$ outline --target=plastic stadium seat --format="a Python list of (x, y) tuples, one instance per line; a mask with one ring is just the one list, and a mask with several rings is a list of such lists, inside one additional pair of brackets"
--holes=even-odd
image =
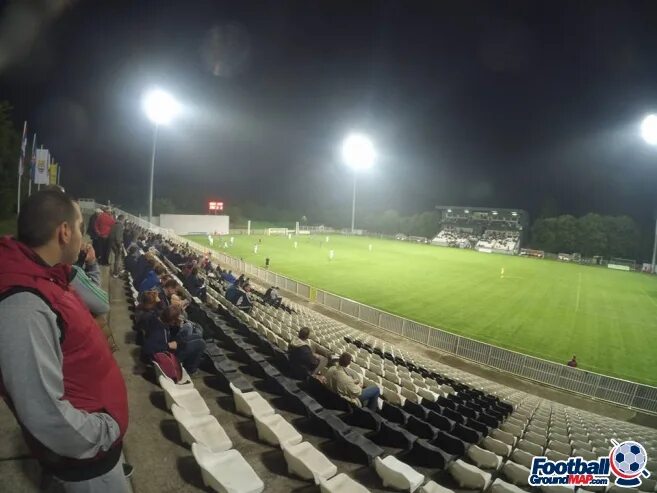
[(190, 376), (187, 372), (184, 367), (181, 367), (182, 371), (182, 375), (180, 381), (177, 383), (175, 382), (165, 374), (157, 362), (153, 361), (153, 366), (155, 370), (158, 382), (163, 379), (169, 382), (174, 385), (181, 387), (190, 386), (188, 387), (193, 388), (194, 386)]
[(578, 440), (572, 440), (571, 443), (573, 449), (579, 449), (584, 450), (593, 451), (593, 447), (592, 444), (587, 441), (586, 442)]
[(408, 389), (403, 387), (400, 392), (403, 398), (404, 398), (408, 401), (418, 404), (421, 402), (421, 399), (416, 392), (409, 390)]
[(439, 395), (434, 392), (430, 390), (423, 388), (419, 388), (418, 391), (418, 395), (424, 400), (426, 400), (432, 402), (436, 402), (438, 396)]
[(521, 465), (517, 464), (510, 460), (503, 465), (502, 470), (502, 474), (512, 483), (519, 486), (524, 487), (528, 486), (528, 478), (530, 473), (530, 469)]
[(524, 493), (526, 491), (512, 484), (506, 482), (499, 478), (492, 483), (489, 493)]
[(342, 443), (346, 452), (352, 457), (356, 457), (356, 462), (363, 463), (370, 466), (374, 458), (384, 454), (384, 450), (357, 431), (350, 431), (346, 433), (337, 432), (338, 441)]
[(395, 423), (406, 425), (410, 416), (406, 411), (404, 411), (398, 406), (391, 404), (388, 402), (384, 402), (380, 412), (381, 416)]
[(266, 400), (257, 392), (242, 392), (231, 383), (230, 387), (233, 393), (236, 409), (236, 411), (240, 414), (251, 417), (256, 414), (261, 415), (272, 415), (276, 413), (267, 400)]
[(337, 468), (328, 458), (309, 443), (307, 442), (302, 442), (295, 445), (290, 445), (281, 443), (281, 445), (288, 468), (288, 472), (306, 480), (311, 480), (318, 484), (320, 478), (325, 479), (329, 479), (337, 474)]
[(482, 433), (464, 425), (456, 424), (451, 433), (453, 435), (469, 443), (479, 443), (482, 437)]
[(556, 461), (559, 460), (567, 460), (569, 456), (570, 458), (570, 453), (566, 454), (563, 453), (555, 450), (552, 450), (548, 448), (545, 453), (545, 455), (548, 459)]
[(652, 478), (648, 479), (642, 476), (641, 480), (641, 484), (638, 488), (640, 492), (641, 491), (649, 493), (654, 493), (657, 489), (657, 480)]
[(503, 457), (508, 457), (511, 453), (511, 446), (504, 443), (489, 436), (484, 438), (481, 444), (483, 448)]
[(544, 449), (542, 446), (528, 440), (520, 439), (516, 447), (528, 452), (534, 455), (542, 455)]
[(215, 417), (211, 415), (204, 415), (196, 416), (191, 414), (185, 409), (174, 403), (171, 409), (174, 417), (177, 421), (182, 441), (190, 446), (194, 443), (197, 442), (203, 445), (213, 452), (221, 452), (231, 449), (233, 445), (230, 439)]
[(426, 420), (430, 411), (425, 407), (423, 405), (419, 404), (407, 399), (404, 404), (402, 409), (410, 414), (419, 418), (423, 420)]
[(543, 448), (544, 448), (547, 442), (547, 440), (546, 435), (544, 435), (537, 433), (532, 432), (528, 432), (523, 435), (523, 440), (531, 442), (541, 446)]
[(580, 456), (585, 459), (588, 460), (596, 460), (598, 457), (598, 455), (592, 451), (579, 449), (574, 449), (571, 455), (574, 457)]
[(573, 493), (575, 489), (575, 485), (544, 485), (539, 487), (540, 490), (545, 493)]
[(521, 449), (517, 448), (511, 453), (510, 459), (516, 463), (524, 466), (530, 469), (534, 455)]
[(281, 416), (277, 414), (263, 416), (255, 414), (254, 418), (256, 425), (258, 436), (261, 440), (272, 445), (277, 446), (281, 443), (295, 445), (303, 441), (302, 435), (288, 422)]
[(425, 439), (418, 439), (414, 443), (410, 452), (402, 457), (410, 463), (417, 466), (443, 470), (454, 460), (456, 456), (447, 452), (446, 451)]
[(220, 493), (261, 493), (264, 489), (264, 484), (255, 472), (238, 451), (233, 449), (222, 452), (214, 452), (195, 442), (192, 446), (192, 453), (201, 470), (203, 481), (205, 485)]
[(378, 435), (372, 437), (373, 441), (381, 446), (397, 448), (407, 451), (411, 450), (418, 437), (403, 428), (398, 424), (383, 420)]
[(499, 429), (495, 429), (490, 431), (490, 436), (504, 443), (513, 447), (516, 442), (516, 437), (511, 433)]
[(382, 396), (383, 398), (390, 403), (398, 406), (402, 406), (403, 400), (400, 394), (391, 390), (384, 386)]
[(430, 410), (427, 417), (427, 421), (433, 426), (443, 431), (450, 432), (454, 426), (454, 422), (445, 417), (438, 413)]
[(487, 489), (491, 481), (491, 474), (483, 471), (477, 467), (461, 460), (457, 460), (449, 466), (448, 471), (453, 478), (454, 478), (461, 488), (478, 490), (483, 491)]
[(411, 415), (406, 426), (407, 430), (420, 438), (423, 438), (431, 440), (435, 438), (438, 434), (438, 430), (425, 421), (413, 415)]
[(368, 493), (369, 490), (345, 474), (341, 473), (328, 480), (319, 477), (320, 492), (324, 493)]
[(382, 459), (379, 457), (375, 458), (375, 469), (378, 475), (382, 480), (384, 488), (391, 487), (398, 490), (406, 491), (412, 493), (421, 485), (425, 477), (406, 464), (398, 460), (394, 456), (390, 455)]
[(560, 453), (569, 455), (571, 453), (572, 449), (571, 445), (569, 443), (565, 443), (554, 440), (551, 440), (548, 444), (548, 449), (555, 451)]
[(467, 457), (476, 465), (480, 468), (484, 469), (497, 470), (502, 466), (503, 458), (490, 451), (484, 449), (476, 445), (472, 445), (467, 451)]
[(196, 389), (185, 386), (179, 386), (168, 379), (160, 378), (160, 384), (164, 391), (166, 407), (170, 410), (174, 403), (183, 408), (193, 415), (209, 415), (210, 411), (200, 394)]
[(469, 445), (465, 442), (459, 438), (452, 435), (446, 432), (440, 431), (436, 438), (432, 443), (437, 446), (449, 453), (459, 457), (464, 455)]
[(420, 488), (420, 493), (456, 493), (452, 490), (444, 487), (440, 485), (434, 481), (429, 481)]

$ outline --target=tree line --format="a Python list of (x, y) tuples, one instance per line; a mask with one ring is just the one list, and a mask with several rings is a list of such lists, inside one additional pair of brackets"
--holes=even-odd
[(562, 215), (557, 217), (541, 218), (534, 221), (531, 232), (531, 247), (553, 253), (580, 253), (584, 256), (589, 257), (598, 255), (606, 258), (611, 257), (618, 257), (632, 259), (645, 258), (645, 243), (639, 226), (633, 219), (627, 216), (612, 216), (590, 213), (578, 218), (571, 215)]

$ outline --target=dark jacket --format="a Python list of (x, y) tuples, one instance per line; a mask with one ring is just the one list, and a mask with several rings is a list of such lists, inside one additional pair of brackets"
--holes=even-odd
[(288, 353), (291, 365), (295, 366), (299, 366), (304, 368), (311, 372), (316, 368), (319, 362), (317, 358), (315, 357), (312, 349), (310, 346), (309, 341), (304, 341), (295, 336), (288, 347)]
[(142, 347), (142, 353), (148, 361), (152, 358), (155, 353), (169, 351), (168, 343), (171, 339), (170, 328), (165, 323), (161, 321), (159, 317), (151, 317), (147, 319), (146, 328), (146, 332), (143, 346)]
[(98, 236), (95, 227), (95, 223), (99, 213), (95, 212), (89, 219), (87, 227), (87, 231), (86, 231), (89, 237), (93, 240), (97, 238), (98, 238)]
[(138, 290), (140, 293), (151, 290), (158, 287), (160, 285), (160, 281), (158, 275), (152, 270), (150, 270), (142, 281), (139, 285), (139, 289)]
[(111, 228), (109, 236), (109, 243), (110, 247), (115, 247), (117, 248), (123, 245), (124, 223), (118, 220)]

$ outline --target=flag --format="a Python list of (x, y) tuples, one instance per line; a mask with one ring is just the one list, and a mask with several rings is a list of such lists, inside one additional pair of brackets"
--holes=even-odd
[(25, 120), (24, 124), (23, 133), (21, 143), (21, 147), (18, 166), (18, 172), (19, 176), (22, 176), (24, 169), (24, 162), (27, 143), (27, 123)]
[(30, 180), (34, 180), (35, 175), (36, 161), (36, 133), (34, 133), (33, 139), (31, 156), (29, 173), (30, 177)]
[(53, 161), (49, 169), (49, 184), (52, 185), (57, 185), (58, 167), (59, 165)]
[(36, 164), (34, 172), (34, 183), (48, 185), (49, 183), (48, 167), (50, 159), (49, 155), (49, 151), (46, 149), (36, 149)]

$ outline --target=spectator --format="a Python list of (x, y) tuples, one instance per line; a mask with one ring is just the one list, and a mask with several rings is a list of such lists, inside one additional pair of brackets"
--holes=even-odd
[(45, 190), (33, 194), (23, 205), (18, 219), (17, 239), (6, 237), (0, 241), (0, 391), (22, 428), (31, 452), (45, 471), (62, 483), (64, 491), (98, 491), (126, 492), (130, 489), (121, 466), (122, 440), (128, 425), (127, 393), (122, 375), (107, 345), (105, 338), (82, 300), (71, 290), (69, 283), (71, 268), (81, 249), (83, 220), (78, 204), (61, 191)]
[(161, 285), (159, 276), (163, 276), (166, 272), (164, 268), (161, 265), (157, 264), (150, 270), (148, 272), (143, 280), (140, 284), (138, 289), (139, 293), (156, 289)]
[(263, 301), (275, 307), (276, 308), (280, 308), (282, 302), (282, 298), (278, 292), (278, 287), (270, 287), (266, 292), (264, 296)]
[(96, 232), (95, 225), (96, 221), (98, 217), (102, 212), (101, 208), (96, 208), (94, 213), (90, 216), (87, 227), (86, 231), (89, 237), (92, 241), (93, 246), (95, 251), (99, 251), (100, 248), (99, 243), (99, 238)]
[(115, 221), (109, 211), (109, 208), (104, 208), (102, 213), (97, 218), (95, 222), (95, 232), (98, 237), (98, 244), (99, 248), (96, 251), (100, 265), (108, 265), (109, 247), (109, 238), (112, 226), (114, 225)]
[(351, 354), (344, 352), (339, 359), (339, 364), (329, 368), (326, 373), (327, 386), (334, 392), (353, 403), (357, 405), (362, 405), (367, 407), (373, 411), (377, 411), (378, 399), (381, 390), (376, 386), (370, 386), (363, 388), (360, 379), (352, 372), (348, 372), (348, 367), (352, 360)]
[(232, 303), (236, 306), (241, 310), (248, 312), (251, 310), (252, 304), (249, 294), (251, 291), (251, 286), (247, 283), (242, 286), (239, 286), (238, 283), (234, 283), (226, 292), (226, 299)]
[(132, 245), (128, 247), (127, 254), (125, 261), (125, 266), (128, 271), (134, 276), (136, 272), (137, 268), (138, 261), (140, 256), (139, 249), (136, 245)]
[(577, 365), (576, 355), (573, 355), (572, 359), (567, 363), (567, 366), (575, 368), (578, 364)]
[(299, 331), (298, 336), (291, 341), (288, 350), (291, 365), (296, 365), (305, 368), (312, 376), (319, 374), (326, 367), (328, 360), (325, 356), (315, 353), (312, 348), (311, 344), (309, 340), (310, 330), (308, 327), (302, 327)]
[(121, 259), (123, 255), (123, 243), (125, 215), (119, 215), (117, 221), (112, 225), (108, 240), (108, 250), (109, 248), (108, 259), (111, 255), (112, 260), (111, 267), (111, 273), (114, 278), (117, 278), (121, 273)]
[(201, 333), (200, 342), (193, 328), (182, 329), (182, 308), (177, 305), (171, 305), (164, 310), (159, 318), (154, 317), (149, 320), (146, 336), (142, 350), (142, 357), (148, 361), (152, 361), (154, 354), (161, 352), (173, 352), (187, 372), (192, 375), (197, 372), (202, 354), (205, 348), (205, 344)]
[(197, 297), (203, 301), (207, 300), (206, 299), (206, 289), (204, 281), (200, 278), (199, 274), (199, 270), (197, 266), (192, 268), (190, 273), (184, 280), (183, 285), (189, 292), (193, 297)]
[(144, 336), (151, 322), (151, 318), (157, 318), (160, 306), (160, 299), (156, 291), (149, 291), (144, 293), (141, 303), (135, 308), (133, 329), (137, 332), (137, 344), (142, 345), (144, 341)]
[(237, 279), (233, 276), (232, 271), (228, 270), (227, 273), (225, 270), (222, 274), (222, 278), (227, 282), (230, 284), (234, 284), (236, 280)]
[(176, 292), (179, 286), (177, 282), (173, 279), (169, 279), (161, 285), (159, 289), (159, 294), (161, 305), (164, 309), (171, 304), (171, 298)]

